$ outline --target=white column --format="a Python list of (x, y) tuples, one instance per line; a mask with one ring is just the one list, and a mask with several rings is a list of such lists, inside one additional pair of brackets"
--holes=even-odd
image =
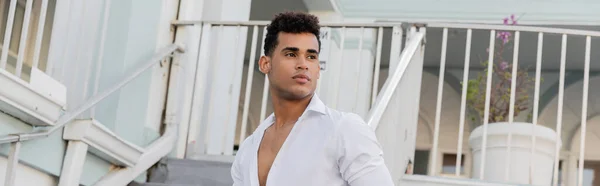
[(81, 175), (83, 171), (84, 162), (87, 154), (88, 146), (87, 144), (81, 141), (73, 140), (68, 141), (68, 145), (62, 168), (58, 186), (78, 186), (80, 183)]
[(563, 181), (562, 179), (563, 184), (561, 185), (577, 185), (577, 178), (578, 171), (577, 167), (578, 161), (578, 155), (574, 154), (568, 156), (568, 159), (562, 161), (562, 175), (558, 175), (563, 177)]
[[(178, 158), (184, 158), (189, 144), (196, 139), (188, 138), (188, 134), (195, 134), (195, 129), (193, 132), (189, 130), (192, 129), (191, 125), (197, 126), (197, 123), (191, 123), (190, 117), (191, 113), (194, 89), (196, 77), (196, 71), (200, 69), (197, 62), (198, 51), (199, 50), (202, 25), (195, 25), (193, 26), (180, 26), (177, 28), (176, 39), (175, 43), (183, 45), (186, 49), (185, 53), (178, 56), (174, 61), (181, 64), (183, 72), (182, 77), (184, 84), (184, 94), (182, 99), (182, 103), (180, 111), (180, 115), (181, 119), (178, 128), (179, 126), (178, 139), (174, 156)], [(205, 1), (187, 0), (181, 0), (179, 5), (180, 9), (179, 11), (178, 20), (201, 20), (202, 16), (202, 8)]]

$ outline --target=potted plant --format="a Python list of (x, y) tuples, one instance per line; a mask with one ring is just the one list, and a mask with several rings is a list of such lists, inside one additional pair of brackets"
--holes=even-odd
[[(514, 119), (528, 111), (530, 104), (530, 94), (534, 87), (535, 79), (529, 76), (527, 70), (512, 66), (512, 62), (504, 58), (505, 52), (512, 48), (512, 32), (502, 31), (496, 35), (496, 50), (487, 52), (494, 52), (494, 62), (491, 64), (487, 61), (482, 63), (485, 70), (479, 73), (477, 77), (468, 81), (467, 90), (467, 104), (475, 113), (471, 118), (473, 122), (479, 121), (480, 125), (471, 132), (469, 142), (473, 156), (473, 178), (480, 178), (480, 166), (485, 160), (484, 180), (496, 182), (508, 182), (520, 184), (547, 185), (551, 184), (555, 147), (556, 143), (560, 143), (552, 129), (526, 122), (508, 122), (510, 111), (511, 86), (513, 74), (513, 68), (517, 68), (514, 109)], [(492, 87), (490, 94), (488, 125), (483, 125), (486, 101), (487, 65), (493, 65)], [(485, 159), (483, 155), (482, 147), (485, 126), (487, 129), (487, 141)], [(504, 25), (514, 25), (518, 22), (513, 15), (504, 19)], [(537, 136), (535, 146), (531, 143), (533, 135)], [(535, 166), (535, 172), (531, 170), (531, 165)], [(535, 153), (532, 158), (531, 154), (533, 149)], [(504, 178), (508, 173), (508, 181)]]

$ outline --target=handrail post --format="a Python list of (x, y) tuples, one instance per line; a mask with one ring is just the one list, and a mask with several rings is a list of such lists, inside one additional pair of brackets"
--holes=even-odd
[(20, 150), (21, 143), (22, 142), (18, 141), (10, 144), (10, 150), (8, 154), (8, 161), (6, 171), (5, 181), (4, 185), (7, 186), (13, 186), (15, 183), (16, 176), (16, 172), (18, 167), (18, 158)]

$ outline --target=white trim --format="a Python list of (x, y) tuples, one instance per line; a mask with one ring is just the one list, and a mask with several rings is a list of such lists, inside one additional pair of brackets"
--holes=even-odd
[(98, 122), (97, 120), (89, 119), (87, 120), (76, 120), (65, 127), (63, 138), (66, 140), (80, 140), (91, 146), (90, 152), (98, 156), (115, 164), (127, 166), (134, 166), (145, 151), (141, 148), (123, 139)]
[[(51, 86), (49, 87), (44, 87), (51, 91), (59, 86), (62, 90), (58, 91), (66, 94), (66, 90), (64, 90), (64, 86), (60, 87), (60, 83), (56, 82), (51, 78), (47, 77), (40, 77), (33, 78), (37, 83), (29, 84), (6, 71), (0, 68), (0, 85), (11, 88), (0, 88), (0, 110), (31, 125), (44, 126), (49, 126), (54, 124), (62, 114), (65, 103), (55, 97), (50, 97), (35, 90), (41, 90), (45, 88), (36, 86), (38, 84), (41, 86)], [(55, 82), (55, 86), (42, 83), (40, 82)], [(60, 95), (59, 97), (63, 97), (66, 95)]]

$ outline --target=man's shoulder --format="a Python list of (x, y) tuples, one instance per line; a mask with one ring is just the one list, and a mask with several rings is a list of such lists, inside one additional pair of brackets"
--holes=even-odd
[(330, 123), (333, 125), (332, 127), (339, 137), (348, 135), (352, 136), (355, 133), (367, 133), (372, 132), (370, 127), (361, 116), (355, 113), (350, 112), (346, 112), (328, 108), (328, 116), (330, 121), (325, 123)]
[(347, 126), (349, 125), (354, 126), (358, 125), (359, 126), (365, 126), (367, 125), (364, 119), (359, 115), (355, 113), (341, 111), (329, 108), (329, 116), (333, 122), (336, 126)]

